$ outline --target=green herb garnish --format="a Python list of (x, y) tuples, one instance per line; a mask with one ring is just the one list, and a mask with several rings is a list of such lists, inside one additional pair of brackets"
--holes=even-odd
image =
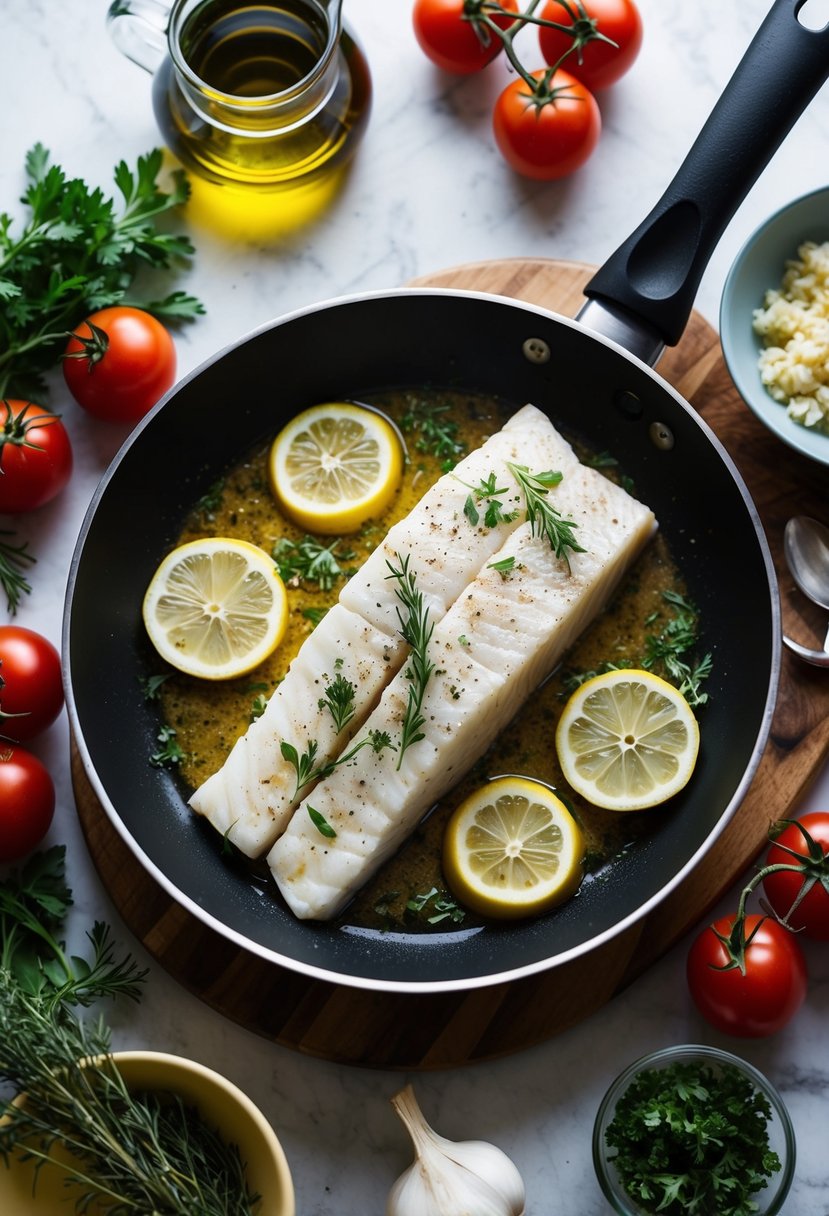
[(569, 552), (585, 552), (578, 543), (573, 531), (577, 526), (573, 521), (565, 519), (549, 500), (549, 491), (561, 482), (563, 475), (557, 471), (546, 471), (534, 474), (526, 466), (507, 462), (507, 466), (515, 478), (525, 498), (527, 519), (531, 526), (534, 535), (547, 538), (556, 556), (569, 565)]
[(431, 914), (425, 917), (428, 924), (438, 924), (448, 919), (455, 923), (460, 923), (465, 919), (466, 913), (446, 892), (442, 892), (436, 887), (432, 887), (428, 892), (418, 893), (411, 896), (406, 903), (406, 909), (411, 912), (421, 914), (431, 903)]
[(368, 746), (377, 754), (387, 749), (396, 750), (388, 733), (373, 729), (346, 752), (334, 760), (317, 765), (316, 760), (318, 749), (317, 740), (309, 740), (305, 752), (299, 753), (296, 747), (284, 740), (280, 744), (281, 755), (296, 771), (296, 784), (293, 797), (296, 798), (305, 787), (324, 778), (341, 766), (350, 762), (360, 750)]
[[(160, 148), (139, 158), (134, 172), (122, 160), (115, 169), (114, 181), (122, 197), (120, 212), (99, 188), (91, 189), (80, 179), (68, 179), (60, 167), (49, 163), (49, 152), (38, 142), (27, 154), (25, 164), (28, 183), (21, 201), (29, 208), (30, 216), (16, 239), (11, 235), (12, 216), (0, 213), (0, 397), (39, 397), (46, 389), (45, 372), (55, 363), (66, 344), (68, 332), (92, 312), (111, 305), (132, 303), (127, 294), (139, 269), (164, 270), (195, 252), (188, 238), (156, 229), (158, 218), (186, 201), (190, 189), (181, 170), (172, 171), (170, 192), (161, 191), (156, 182), (163, 166)], [(164, 299), (139, 305), (165, 322), (188, 320), (205, 311), (201, 303), (178, 290)]]
[(424, 603), (422, 592), (418, 589), (415, 574), (409, 567), (409, 554), (403, 558), (397, 553), (398, 567), (387, 561), (390, 574), (385, 577), (396, 580), (395, 592), (402, 606), (397, 609), (401, 635), (412, 650), (403, 673), (408, 682), (407, 703), (402, 727), (397, 766), (399, 770), (406, 749), (425, 738), (422, 728), (425, 724), (422, 707), (426, 689), (435, 666), (428, 657), (428, 647), (434, 628), (428, 608)]
[(297, 584), (301, 581), (315, 583), (320, 591), (330, 591), (339, 580), (347, 578), (352, 571), (343, 569), (341, 563), (351, 561), (355, 556), (355, 552), (348, 549), (339, 549), (340, 541), (336, 540), (326, 547), (309, 535), (298, 541), (283, 537), (273, 547), (272, 554), (283, 582)]
[(199, 513), (206, 522), (213, 522), (221, 504), (225, 486), (224, 478), (220, 478), (214, 482), (207, 492), (198, 499), (195, 505), (195, 511)]
[(405, 434), (416, 434), (414, 445), (416, 451), (433, 456), (442, 461), (442, 469), (445, 473), (451, 470), (466, 450), (466, 445), (458, 437), (459, 428), (457, 423), (446, 417), (450, 409), (449, 405), (419, 400), (413, 400), (401, 420), (401, 428)]
[(518, 510), (505, 511), (502, 499), (508, 492), (508, 487), (498, 487), (495, 473), (491, 472), (486, 480), (482, 479), (476, 487), (462, 481), (460, 483), (471, 491), (465, 502), (463, 514), (475, 528), (480, 521), (479, 506), (484, 508), (484, 523), (487, 528), (494, 528), (500, 524), (513, 521), (519, 514)]
[(516, 561), (514, 555), (489, 563), (487, 568), (492, 569), (499, 573), (504, 578), (516, 569)]
[(321, 835), (327, 838), (335, 838), (337, 834), (327, 821), (323, 815), (309, 804), (307, 808), (310, 819)]
[(712, 657), (709, 652), (693, 666), (683, 658), (698, 642), (698, 611), (689, 599), (677, 593), (669, 590), (662, 593), (664, 600), (674, 609), (675, 615), (660, 633), (647, 636), (645, 653), (641, 665), (649, 670), (662, 670), (668, 679), (677, 685), (691, 706), (699, 706), (708, 701), (708, 694), (701, 689), (701, 684), (710, 674), (712, 667)]
[[(28, 542), (25, 541), (18, 545), (0, 539), (0, 583), (7, 598), (7, 607), (10, 615), (15, 616), (19, 605), (21, 594), (31, 594), (31, 586), (23, 574), (24, 567), (35, 563), (37, 559), (28, 551)], [(14, 536), (14, 533), (8, 530), (0, 530), (0, 536)]]
[(160, 691), (164, 683), (171, 678), (173, 672), (169, 672), (148, 676), (143, 678), (139, 677), (139, 682), (142, 689), (145, 701), (152, 702), (159, 700), (160, 696)]
[(341, 732), (353, 718), (356, 712), (355, 697), (356, 690), (354, 684), (339, 672), (325, 688), (324, 695), (318, 702), (318, 708), (322, 709), (326, 708), (330, 711), (337, 733)]
[(176, 728), (166, 724), (161, 726), (156, 740), (161, 744), (159, 749), (150, 755), (150, 763), (156, 767), (174, 767), (179, 765), (188, 758), (187, 753), (183, 750), (178, 742)]
[(698, 1213), (702, 1216), (750, 1216), (758, 1210), (754, 1197), (782, 1165), (769, 1144), (768, 1123), (772, 1113), (768, 1100), (742, 1071), (727, 1063), (717, 1068), (705, 1063), (678, 1062), (661, 1069), (646, 1069), (637, 1074), (617, 1102), (613, 1118), (605, 1133), (607, 1146), (614, 1151), (610, 1158), (628, 1195), (647, 1212), (676, 1216)]

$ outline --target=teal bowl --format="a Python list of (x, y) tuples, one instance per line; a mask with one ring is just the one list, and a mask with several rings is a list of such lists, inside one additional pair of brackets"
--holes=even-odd
[(786, 444), (804, 455), (824, 464), (829, 464), (829, 435), (806, 428), (789, 417), (785, 406), (772, 398), (761, 381), (757, 360), (764, 345), (752, 326), (754, 310), (762, 306), (766, 290), (779, 286), (783, 276), (786, 261), (796, 256), (798, 247), (807, 240), (819, 243), (829, 240), (829, 187), (819, 189), (784, 206), (763, 223), (747, 240), (738, 254), (726, 278), (720, 306), (720, 336), (726, 365), (740, 395), (759, 420)]

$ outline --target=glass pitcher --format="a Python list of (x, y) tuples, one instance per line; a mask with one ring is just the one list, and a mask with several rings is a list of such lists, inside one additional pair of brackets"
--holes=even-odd
[(113, 0), (106, 19), (116, 45), (135, 62), (154, 74), (152, 93), (155, 116), (166, 145), (189, 173), (192, 191), (190, 207), (192, 217), (233, 234), (254, 237), (290, 229), (312, 220), (334, 195), (365, 128), (370, 108), (371, 82), (365, 56), (342, 22), (340, 0), (118, 0)]

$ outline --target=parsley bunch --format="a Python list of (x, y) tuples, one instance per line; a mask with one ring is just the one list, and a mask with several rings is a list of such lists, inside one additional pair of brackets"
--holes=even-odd
[(662, 1069), (644, 1069), (637, 1074), (619, 1099), (605, 1135), (611, 1161), (627, 1194), (647, 1212), (678, 1216), (750, 1216), (758, 1210), (754, 1197), (781, 1166), (780, 1158), (769, 1146), (768, 1125), (772, 1110), (766, 1097), (740, 1069), (727, 1063), (720, 1067), (687, 1061), (674, 1063)]
[(187, 200), (189, 188), (181, 170), (172, 173), (170, 191), (161, 190), (157, 182), (162, 166), (161, 149), (140, 157), (133, 171), (122, 161), (115, 167), (114, 180), (122, 200), (120, 208), (98, 188), (91, 188), (81, 179), (69, 179), (61, 167), (50, 163), (49, 153), (39, 142), (27, 153), (25, 165), (27, 185), (21, 200), (30, 212), (18, 235), (12, 235), (13, 218), (0, 212), (0, 397), (36, 397), (44, 393), (44, 373), (55, 363), (66, 342), (68, 333), (90, 313), (115, 304), (136, 304), (166, 323), (191, 319), (205, 310), (199, 301), (179, 290), (158, 301), (139, 303), (127, 295), (140, 269), (165, 270), (195, 251), (186, 236), (158, 230), (158, 219)]

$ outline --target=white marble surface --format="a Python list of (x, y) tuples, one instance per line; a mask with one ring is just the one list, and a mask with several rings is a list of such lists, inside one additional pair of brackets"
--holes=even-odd
[[(766, 9), (765, 0), (640, 0), (646, 31), (644, 50), (631, 73), (602, 102), (604, 129), (598, 152), (578, 176), (559, 184), (534, 184), (512, 177), (494, 149), (487, 115), (507, 70), (499, 64), (484, 78), (460, 81), (439, 75), (420, 55), (410, 31), (408, 0), (345, 0), (346, 15), (366, 49), (374, 76), (375, 102), (370, 128), (344, 192), (315, 229), (270, 246), (243, 248), (194, 231), (198, 255), (184, 284), (207, 302), (208, 314), (179, 338), (180, 371), (187, 371), (222, 345), (283, 311), (342, 293), (391, 286), (448, 265), (496, 256), (543, 255), (599, 263), (642, 218), (672, 174)], [(828, 1072), (829, 950), (806, 946), (812, 979), (806, 1004), (791, 1029), (767, 1041), (731, 1041), (711, 1031), (690, 1006), (683, 973), (687, 942), (680, 942), (657, 966), (588, 1022), (538, 1048), (496, 1063), (415, 1078), (423, 1107), (447, 1136), (490, 1138), (512, 1155), (527, 1181), (528, 1212), (596, 1216), (608, 1210), (592, 1174), (589, 1134), (599, 1098), (617, 1071), (638, 1054), (660, 1045), (701, 1040), (731, 1048), (759, 1066), (781, 1088), (796, 1124), (800, 1164), (786, 1213), (814, 1216), (829, 1214), (829, 1173), (826, 1150)], [(409, 1145), (387, 1102), (404, 1076), (329, 1065), (262, 1041), (211, 1012), (148, 960), (152, 972), (142, 1007), (115, 1015), (116, 1043), (177, 1051), (216, 1066), (244, 1088), (263, 1109), (285, 1143), (303, 1216), (381, 1212), (389, 1186), (409, 1161)], [(120, 58), (104, 31), (105, 0), (72, 6), (52, 0), (0, 1), (0, 66), (7, 105), (0, 133), (0, 208), (16, 210), (25, 151), (40, 138), (70, 173), (110, 188), (112, 167), (121, 156), (130, 161), (156, 143), (147, 75)], [(15, 525), (39, 557), (18, 620), (59, 640), (64, 583), (74, 540), (93, 487), (124, 436), (82, 415), (56, 382), (52, 400), (72, 434), (77, 466), (71, 486), (56, 503)], [(719, 294), (730, 261), (755, 224), (786, 200), (826, 183), (829, 99), (825, 89), (797, 125), (730, 226), (705, 276), (697, 301), (701, 313), (716, 323)], [(68, 774), (66, 725), (63, 717), (35, 747), (56, 775), (60, 801), (49, 841), (66, 843), (76, 902), (71, 931), (80, 934), (93, 918), (107, 918), (127, 937), (89, 862), (76, 822)], [(829, 777), (821, 776), (808, 799), (809, 808), (829, 807)]]

